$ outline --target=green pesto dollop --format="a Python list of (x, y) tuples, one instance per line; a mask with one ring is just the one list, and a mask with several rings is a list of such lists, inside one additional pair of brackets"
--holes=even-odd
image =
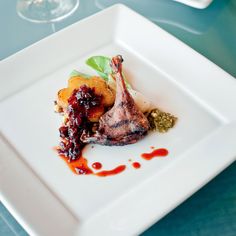
[(153, 131), (157, 131), (163, 133), (167, 132), (168, 130), (174, 126), (178, 118), (169, 113), (164, 112), (156, 108), (155, 109), (151, 110), (147, 117), (148, 120), (150, 125), (150, 130)]

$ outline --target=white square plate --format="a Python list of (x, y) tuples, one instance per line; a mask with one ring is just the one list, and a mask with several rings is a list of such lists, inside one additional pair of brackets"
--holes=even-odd
[[(1, 199), (15, 217), (31, 235), (133, 235), (142, 232), (196, 191), (235, 160), (236, 112), (234, 107), (236, 103), (236, 83), (232, 77), (202, 56), (175, 38), (141, 16), (121, 5), (116, 5), (69, 27), (29, 47), (0, 63), (0, 127), (1, 131), (0, 148), (0, 169)], [(84, 62), (90, 56), (99, 54), (111, 56), (117, 54), (122, 54), (125, 60), (124, 65), (125, 72), (134, 87), (150, 98), (157, 106), (178, 116), (179, 120), (175, 128), (166, 134), (151, 134), (136, 144), (123, 147), (105, 147), (96, 145), (94, 149), (87, 148), (85, 155), (91, 163), (96, 160), (103, 161), (108, 168), (124, 162), (128, 168), (124, 173), (113, 177), (101, 178), (94, 176), (75, 176), (51, 148), (59, 142), (58, 130), (61, 120), (53, 111), (53, 101), (58, 90), (66, 85), (69, 73), (74, 69), (90, 73)], [(167, 148), (170, 152), (169, 156), (147, 162), (141, 160), (140, 153), (150, 150), (150, 146)], [(142, 169), (135, 170), (128, 161), (129, 157), (142, 163)]]

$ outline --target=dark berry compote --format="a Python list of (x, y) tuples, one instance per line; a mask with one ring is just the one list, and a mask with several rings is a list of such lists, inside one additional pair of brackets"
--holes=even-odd
[(95, 89), (84, 85), (79, 88), (80, 89), (75, 89), (72, 94), (68, 100), (68, 106), (66, 111), (64, 111), (68, 117), (65, 122), (59, 129), (61, 140), (58, 149), (58, 154), (62, 155), (68, 159), (68, 162), (74, 161), (81, 157), (83, 148), (86, 144), (81, 141), (80, 137), (83, 131), (90, 132), (94, 131), (94, 127), (97, 127), (97, 123), (91, 122), (89, 121), (89, 117), (93, 115), (93, 113), (102, 106), (102, 95), (95, 94)]

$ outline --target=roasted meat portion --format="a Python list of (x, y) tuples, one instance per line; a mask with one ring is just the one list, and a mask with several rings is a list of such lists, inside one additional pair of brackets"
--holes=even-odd
[(114, 106), (110, 110), (100, 117), (98, 130), (94, 134), (84, 131), (80, 138), (82, 142), (87, 143), (95, 143), (103, 145), (115, 145), (120, 146), (135, 143), (144, 136), (147, 132), (149, 127), (149, 123), (147, 119), (144, 114), (140, 111), (134, 102), (132, 97), (128, 91), (126, 87), (124, 79), (122, 75), (122, 65), (123, 59), (119, 55), (112, 58), (111, 62), (111, 66), (113, 71), (113, 75), (116, 80), (116, 96)]

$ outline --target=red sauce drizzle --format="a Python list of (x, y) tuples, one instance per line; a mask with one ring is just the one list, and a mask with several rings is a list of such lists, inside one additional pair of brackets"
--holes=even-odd
[(125, 165), (121, 165), (111, 170), (106, 170), (96, 173), (97, 176), (104, 177), (118, 174), (122, 172), (126, 169), (126, 166)]
[(141, 166), (142, 165), (138, 162), (134, 162), (133, 164), (132, 162), (132, 166), (136, 169), (139, 169)]
[(84, 175), (93, 174), (93, 171), (89, 168), (87, 163), (87, 159), (81, 156), (80, 158), (74, 161), (68, 161), (68, 158), (62, 155), (59, 156), (63, 158), (62, 159), (66, 162), (68, 166), (72, 171), (74, 173), (80, 175)]
[[(68, 161), (68, 158), (62, 155), (60, 155), (60, 156), (66, 163), (73, 173), (79, 175), (87, 175), (91, 174), (96, 175), (100, 177), (104, 177), (118, 174), (122, 172), (126, 169), (126, 165), (121, 165), (111, 170), (105, 170), (95, 173), (94, 173), (92, 169), (89, 168), (87, 159), (82, 156), (78, 159), (74, 161)], [(94, 162), (92, 166), (94, 169), (98, 169), (102, 168), (102, 164), (98, 162)]]
[(97, 170), (98, 170), (102, 168), (102, 164), (100, 162), (96, 162), (92, 164), (92, 167)]
[(68, 105), (66, 111), (66, 113), (68, 116), (67, 122), (62, 125), (59, 129), (60, 136), (61, 140), (59, 146), (57, 150), (59, 155), (65, 156), (70, 162), (75, 161), (82, 156), (82, 151), (86, 144), (80, 140), (84, 132), (91, 132), (94, 127), (92, 123), (88, 121), (96, 116), (98, 110), (100, 112), (104, 110), (102, 103), (103, 96), (95, 94), (95, 88), (91, 88), (86, 85), (82, 85), (79, 89), (75, 89), (72, 93), (68, 100)]
[[(110, 170), (105, 170), (95, 173), (93, 171), (88, 165), (88, 163), (87, 159), (82, 156), (74, 161), (70, 161), (67, 156), (60, 155), (60, 156), (66, 163), (73, 173), (79, 175), (87, 175), (91, 174), (96, 175), (100, 177), (104, 177), (109, 176), (116, 175), (122, 172), (126, 169), (126, 165), (120, 165)], [(163, 157), (168, 155), (168, 150), (163, 148), (159, 148), (161, 149), (157, 149), (153, 150), (151, 153), (144, 153), (140, 156), (146, 160), (150, 160), (154, 158), (155, 157)], [(102, 168), (102, 164), (100, 162), (96, 162), (92, 164), (92, 167), (97, 170), (98, 170)], [(142, 165), (138, 162), (135, 162), (131, 164), (135, 169), (139, 169)], [(53, 149), (58, 150), (58, 146)]]
[(157, 149), (153, 150), (151, 153), (145, 153), (141, 154), (141, 157), (145, 159), (146, 160), (150, 160), (154, 158), (155, 157), (163, 157), (168, 155), (168, 150), (163, 148), (159, 148), (161, 149)]

